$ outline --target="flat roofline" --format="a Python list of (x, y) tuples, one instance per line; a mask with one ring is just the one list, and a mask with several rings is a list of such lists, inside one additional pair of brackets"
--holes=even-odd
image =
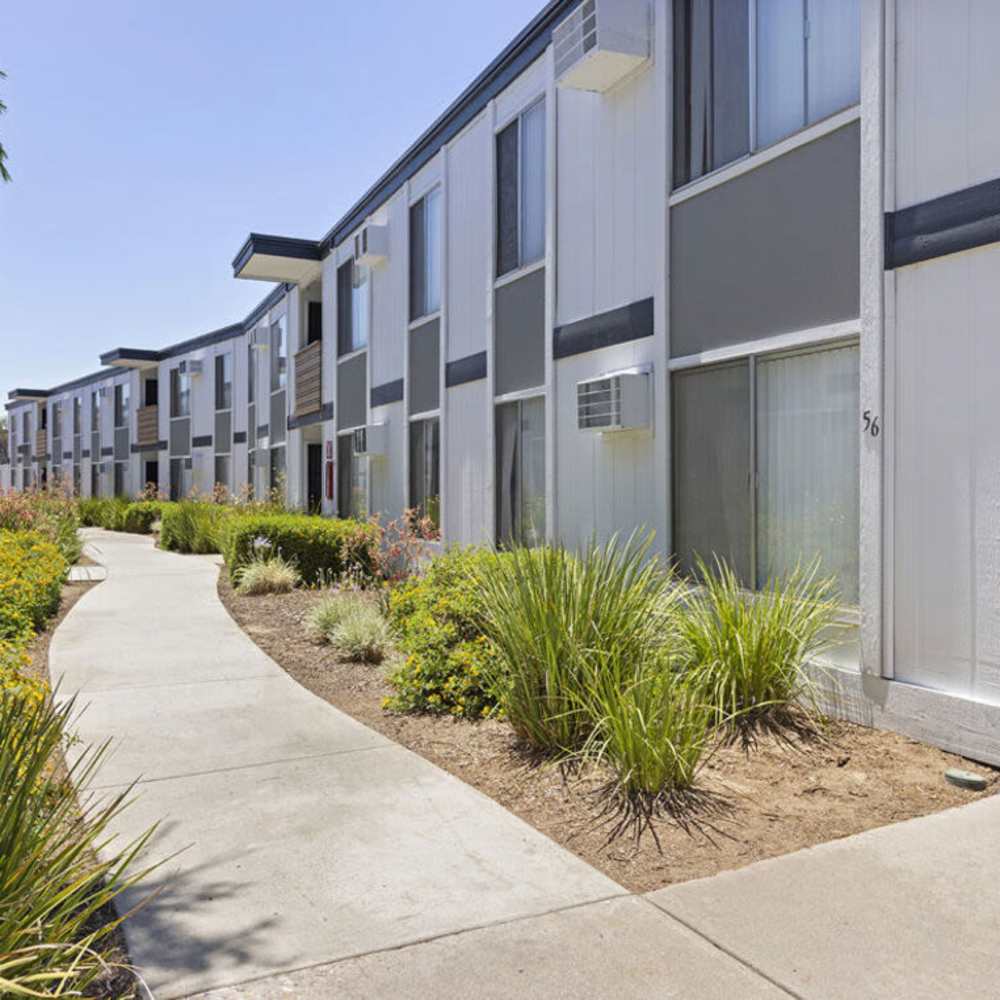
[(100, 355), (100, 364), (108, 366), (130, 367), (132, 363), (153, 363), (160, 360), (162, 352), (155, 350), (139, 349), (120, 347)]
[(299, 238), (251, 232), (233, 260), (232, 265), (234, 276), (238, 277), (255, 254), (318, 262), (322, 260), (321, 241)]
[(51, 390), (19, 388), (15, 388), (8, 393), (8, 399), (23, 402), (46, 398), (51, 394)]

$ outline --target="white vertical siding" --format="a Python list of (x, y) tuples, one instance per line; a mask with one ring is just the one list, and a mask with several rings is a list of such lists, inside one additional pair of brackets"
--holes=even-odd
[(897, 207), (905, 207), (1000, 176), (1000, 128), (996, 127), (997, 103), (1000, 98), (1000, 62), (995, 51), (1000, 34), (1000, 4), (993, 0), (896, 0), (896, 187)]
[(662, 193), (656, 189), (656, 138), (660, 133), (655, 120), (655, 76), (651, 69), (604, 95), (566, 89), (558, 90), (557, 142), (558, 146), (557, 214), (558, 226), (557, 324), (565, 324), (654, 294), (657, 241), (664, 223)]
[(898, 270), (896, 278), (897, 337), (895, 384), (894, 634), (895, 678), (1000, 704), (1000, 444), (996, 430), (1000, 423), (1000, 352), (995, 335), (1000, 325), (1000, 247), (993, 246)]
[(498, 127), (517, 114), (526, 106), (545, 92), (546, 82), (545, 60), (543, 55), (523, 71), (496, 99), (496, 119)]
[(443, 430), (448, 456), (444, 489), (453, 502), (446, 504), (443, 534), (447, 544), (488, 544), (493, 537), (493, 526), (490, 522), (491, 500), (487, 495), (492, 479), (488, 465), (490, 450), (483, 439), (484, 417), (490, 406), (488, 383), (485, 379), (448, 389), (448, 420)]
[(493, 141), (487, 115), (482, 115), (449, 146), (446, 218), (449, 249), (447, 267), (448, 337), (446, 360), (451, 361), (486, 350), (487, 298), (490, 292), (490, 242), (493, 237), (486, 208), (490, 199), (489, 165)]
[[(653, 360), (653, 338), (638, 341), (561, 360), (556, 363), (557, 503), (560, 540), (570, 545), (586, 545), (593, 537), (604, 541), (616, 532), (627, 533), (634, 528), (655, 528), (660, 522), (654, 467), (655, 448), (666, 448), (663, 423), (655, 424), (662, 407), (653, 399), (654, 430), (616, 433), (603, 435), (577, 429), (576, 386), (578, 381)], [(659, 536), (655, 542), (658, 549), (665, 547), (666, 539)]]
[(404, 190), (400, 190), (387, 204), (381, 213), (389, 229), (389, 254), (385, 262), (371, 269), (371, 302), (372, 318), (369, 347), (371, 362), (372, 387), (403, 377), (404, 339), (407, 321), (408, 297), (408, 283), (406, 242), (408, 209)]

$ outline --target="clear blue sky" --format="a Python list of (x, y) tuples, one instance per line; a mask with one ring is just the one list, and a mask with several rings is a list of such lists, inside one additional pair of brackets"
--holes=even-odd
[(13, 182), (0, 188), (0, 404), (13, 386), (48, 387), (98, 369), (98, 354), (115, 346), (158, 347), (241, 319), (270, 286), (233, 279), (230, 262), (250, 230), (318, 239), (544, 5), (544, 0), (297, 0), (283, 5), (254, 0), (4, 0), (0, 5), (0, 98), (9, 105), (0, 125)]

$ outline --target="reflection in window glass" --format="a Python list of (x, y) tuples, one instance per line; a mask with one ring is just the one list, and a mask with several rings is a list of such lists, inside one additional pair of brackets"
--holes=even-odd
[(496, 491), (497, 540), (503, 544), (540, 545), (545, 541), (545, 440), (544, 399), (540, 397), (499, 405), (496, 416)]

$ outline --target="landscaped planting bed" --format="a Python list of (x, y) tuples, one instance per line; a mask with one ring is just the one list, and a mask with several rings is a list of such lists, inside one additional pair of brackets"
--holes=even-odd
[[(792, 729), (758, 733), (748, 750), (738, 738), (710, 751), (694, 785), (701, 797), (684, 811), (651, 820), (656, 839), (647, 832), (637, 840), (626, 833), (608, 841), (616, 818), (599, 816), (608, 803), (606, 787), (614, 775), (605, 762), (563, 767), (526, 748), (505, 720), (490, 718), (475, 721), (459, 714), (395, 713), (383, 707), (399, 695), (386, 679), (407, 665), (398, 650), (377, 666), (342, 661), (331, 646), (317, 644), (309, 629), (310, 614), (330, 593), (314, 589), (298, 589), (286, 594), (239, 596), (223, 572), (218, 593), (231, 614), (257, 644), (306, 688), (340, 709), (468, 782), (632, 891), (644, 891), (733, 868), (883, 825), (959, 805), (997, 791), (997, 780), (991, 769), (975, 766), (992, 779), (985, 793), (965, 792), (946, 783), (943, 776), (949, 766), (970, 767), (964, 760), (898, 735), (831, 720), (814, 736), (797, 737)], [(429, 603), (428, 617), (448, 629), (448, 609)], [(381, 600), (370, 591), (364, 597), (377, 605)], [(450, 610), (460, 621), (461, 607)]]

